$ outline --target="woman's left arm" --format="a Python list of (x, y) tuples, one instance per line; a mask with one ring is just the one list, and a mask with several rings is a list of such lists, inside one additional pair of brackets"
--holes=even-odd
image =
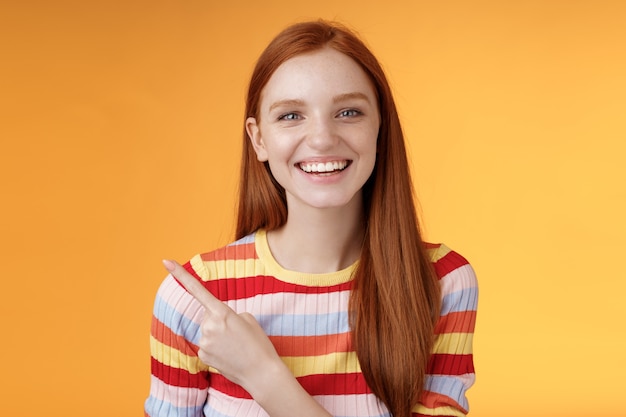
[(442, 294), (441, 315), (435, 329), (435, 342), (428, 366), (428, 371), (420, 404), (414, 410), (414, 417), (429, 416), (452, 416), (459, 417), (466, 416), (469, 411), (469, 405), (466, 395), (467, 390), (474, 384), (475, 378), (473, 359), (473, 337), (475, 325), (478, 296), (478, 286), (475, 272), (467, 260), (457, 253), (443, 246), (442, 251), (446, 253), (434, 264), (439, 277)]

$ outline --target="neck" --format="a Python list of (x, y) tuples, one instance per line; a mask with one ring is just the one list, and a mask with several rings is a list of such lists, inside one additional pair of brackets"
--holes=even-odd
[(361, 199), (359, 195), (354, 201), (343, 207), (318, 209), (310, 207), (300, 207), (297, 203), (289, 204), (288, 219), (285, 225), (268, 233), (268, 243), (275, 259), (284, 269), (308, 273), (325, 273), (338, 271), (352, 265), (360, 256), (364, 232)]

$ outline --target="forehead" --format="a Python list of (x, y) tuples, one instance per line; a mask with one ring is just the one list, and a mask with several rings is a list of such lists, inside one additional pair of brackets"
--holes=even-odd
[(270, 101), (286, 99), (312, 100), (327, 98), (337, 95), (360, 92), (366, 95), (375, 102), (376, 96), (374, 87), (369, 77), (357, 62), (346, 55), (331, 48), (324, 48), (320, 50), (295, 56), (282, 63), (274, 72), (263, 89), (261, 95), (261, 109), (266, 108), (271, 105)]

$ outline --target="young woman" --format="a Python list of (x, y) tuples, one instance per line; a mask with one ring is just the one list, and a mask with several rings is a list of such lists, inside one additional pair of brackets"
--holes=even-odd
[(157, 293), (151, 336), (152, 366), (151, 393), (145, 405), (146, 416), (375, 416), (466, 415), (468, 408), (465, 392), (474, 382), (472, 343), (478, 289), (473, 271), (464, 258), (442, 245), (423, 243), (419, 232), (402, 130), (388, 83), (376, 58), (352, 32), (338, 25), (321, 21), (296, 24), (281, 32), (261, 54), (252, 76), (247, 99), (236, 243), (195, 257), (183, 267), (173, 261), (163, 261), (170, 274)]

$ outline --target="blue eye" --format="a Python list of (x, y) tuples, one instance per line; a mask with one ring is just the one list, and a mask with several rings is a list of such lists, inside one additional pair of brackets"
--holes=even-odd
[(361, 114), (361, 112), (355, 109), (348, 109), (340, 112), (339, 116), (342, 117), (353, 117), (357, 116)]
[(297, 120), (299, 117), (299, 115), (295, 113), (286, 113), (279, 116), (278, 120)]

